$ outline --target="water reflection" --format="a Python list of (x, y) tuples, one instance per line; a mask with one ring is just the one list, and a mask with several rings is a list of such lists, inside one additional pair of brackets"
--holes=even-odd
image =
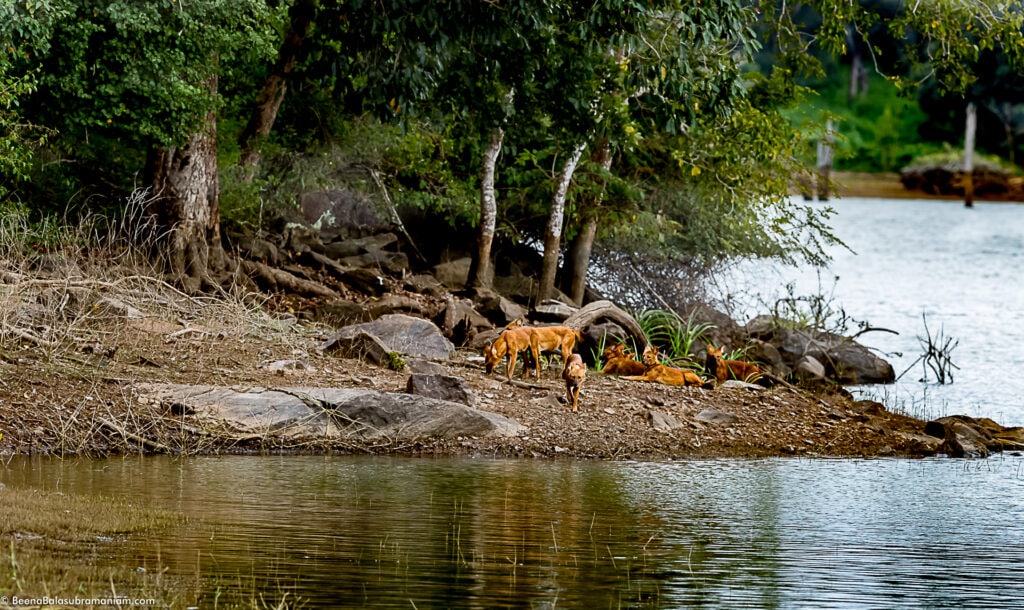
[(716, 608), (1011, 607), (1024, 597), (1024, 508), (1021, 458), (1010, 456), (972, 462), (945, 460), (736, 460), (654, 463), (321, 457), (138, 458), (63, 462), (16, 458), (0, 475), (5, 484), (96, 494), (122, 494), (178, 510), (190, 518), (187, 526), (153, 540), (133, 540), (121, 551), (120, 561), (185, 576), (202, 575), (194, 597), (203, 608), (232, 600), (299, 598), (309, 607), (434, 607), (485, 608), (520, 607), (712, 607)]

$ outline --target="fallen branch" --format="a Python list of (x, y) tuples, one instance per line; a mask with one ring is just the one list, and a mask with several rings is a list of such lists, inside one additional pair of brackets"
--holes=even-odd
[(242, 259), (240, 262), (246, 273), (252, 277), (260, 279), (273, 290), (282, 289), (310, 296), (319, 296), (331, 298), (338, 298), (339, 294), (320, 283), (302, 279), (288, 272), (274, 268), (262, 263)]
[(172, 449), (161, 443), (143, 437), (130, 432), (115, 423), (100, 417), (95, 418), (100, 424), (121, 435), (126, 439), (145, 446), (155, 450), (167, 453), (175, 453)]

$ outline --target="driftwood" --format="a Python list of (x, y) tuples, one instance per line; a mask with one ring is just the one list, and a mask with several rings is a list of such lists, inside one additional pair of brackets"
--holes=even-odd
[(97, 416), (96, 421), (105, 427), (121, 435), (124, 439), (147, 447), (153, 450), (170, 454), (175, 453), (171, 448), (161, 443), (146, 438), (128, 431), (123, 427), (111, 421), (105, 419)]
[(271, 290), (281, 289), (311, 296), (320, 296), (332, 298), (340, 297), (336, 292), (317, 282), (302, 279), (285, 271), (271, 267), (265, 264), (242, 259), (240, 262), (245, 272), (250, 276), (267, 284)]
[(635, 340), (637, 345), (648, 346), (647, 339), (642, 329), (633, 317), (610, 301), (603, 300), (593, 302), (583, 307), (568, 317), (563, 324), (568, 327), (582, 330), (590, 326), (600, 319), (606, 318), (622, 326)]

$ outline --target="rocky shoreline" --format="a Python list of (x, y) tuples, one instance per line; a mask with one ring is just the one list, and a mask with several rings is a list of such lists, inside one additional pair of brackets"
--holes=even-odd
[[(983, 457), (994, 451), (1024, 450), (1024, 429), (958, 416), (927, 422), (888, 411), (877, 402), (855, 400), (843, 385), (892, 382), (892, 366), (852, 339), (762, 316), (741, 325), (705, 306), (688, 313), (707, 329), (703, 341), (742, 347), (780, 382), (770, 388), (730, 381), (715, 387), (674, 387), (602, 375), (595, 370), (595, 354), (611, 340), (646, 341), (633, 318), (610, 302), (597, 299), (578, 309), (562, 298), (533, 305), (530, 275), (515, 265), (493, 280), (494, 289), (465, 289), (468, 259), (456, 258), (414, 270), (396, 233), (351, 196), (325, 194), (305, 202), (306, 218), (289, 220), (275, 237), (233, 236), (253, 261), (249, 280), (276, 294), (273, 300), (185, 298), (165, 282), (124, 270), (121, 279), (97, 279), (76, 262), (56, 255), (29, 273), (5, 270), (0, 287), (5, 312), (0, 370), (0, 454), (106, 455), (135, 452), (187, 455), (245, 452), (290, 452), (652, 459), (785, 456), (928, 456)], [(481, 352), (506, 324), (518, 318), (533, 324), (562, 323), (585, 333), (578, 351), (591, 367), (575, 414), (564, 403), (565, 387), (556, 366), (536, 380), (485, 374)]]

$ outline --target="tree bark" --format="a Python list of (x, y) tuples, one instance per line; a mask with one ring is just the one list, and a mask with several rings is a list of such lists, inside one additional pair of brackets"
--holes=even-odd
[(303, 0), (296, 3), (290, 10), (291, 24), (279, 51), (277, 60), (267, 77), (264, 86), (258, 95), (248, 123), (239, 137), (241, 152), (240, 164), (244, 170), (245, 177), (251, 181), (260, 158), (260, 146), (270, 132), (287, 91), (287, 78), (293, 70), (297, 62), (300, 51), (317, 10), (318, 0)]
[(830, 174), (833, 162), (833, 156), (834, 134), (831, 118), (826, 123), (826, 131), (824, 137), (818, 142), (817, 155), (817, 193), (819, 201), (828, 201), (830, 192)]
[(568, 317), (563, 323), (566, 327), (584, 330), (602, 318), (606, 318), (618, 324), (635, 339), (636, 343), (645, 347), (649, 344), (642, 328), (634, 318), (610, 301), (603, 300), (590, 303)]
[[(151, 156), (152, 190), (154, 195), (149, 208), (163, 234), (159, 247), (171, 278), (189, 292), (198, 292), (205, 283), (212, 283), (211, 274), (222, 271), (226, 264), (219, 228), (219, 187), (216, 142), (216, 113), (211, 110), (200, 130), (191, 136), (185, 147), (167, 147), (156, 149)], [(217, 79), (214, 75), (209, 82), (212, 92), (217, 93)]]
[(974, 101), (967, 104), (966, 115), (966, 121), (965, 130), (963, 182), (964, 186), (964, 197), (965, 207), (973, 207), (974, 193), (973, 168), (973, 156), (975, 141), (977, 113)]
[[(570, 243), (566, 264), (565, 274), (567, 278), (565, 284), (568, 293), (575, 305), (582, 306), (585, 294), (586, 282), (590, 259), (599, 223), (599, 214), (598, 209), (603, 201), (604, 193), (603, 187), (593, 200), (582, 207), (583, 224), (579, 232)], [(605, 173), (610, 171), (612, 160), (610, 142), (605, 138), (595, 151), (592, 160), (598, 164)]]
[(491, 133), (488, 144), (484, 150), (481, 168), (481, 191), (480, 195), (481, 211), (478, 233), (477, 251), (471, 265), (467, 282), (467, 287), (490, 287), (494, 272), (491, 267), (491, 252), (496, 226), (497, 215), (495, 189), (495, 176), (497, 159), (500, 153), (505, 130), (497, 126)]
[(555, 279), (558, 267), (562, 229), (565, 213), (565, 205), (568, 191), (573, 175), (587, 144), (578, 144), (574, 149), (560, 172), (554, 195), (544, 238), (541, 274), (539, 282), (538, 300), (553, 298)]

